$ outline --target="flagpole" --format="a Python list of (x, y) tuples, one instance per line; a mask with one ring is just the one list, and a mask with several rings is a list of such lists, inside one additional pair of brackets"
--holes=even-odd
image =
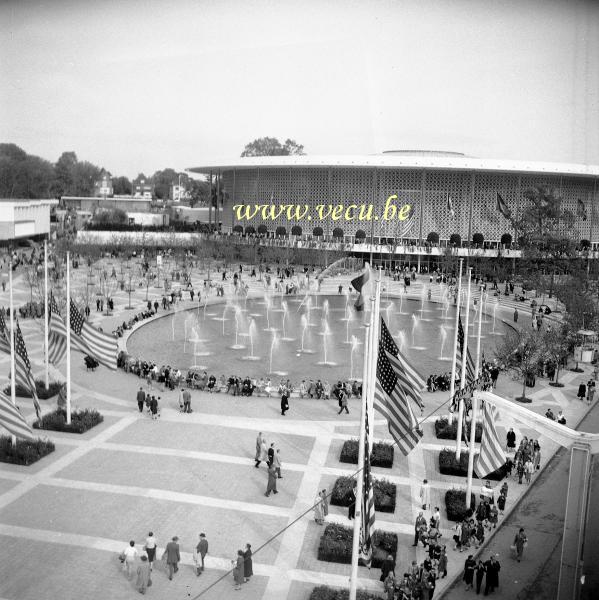
[(48, 329), (49, 327), (49, 317), (48, 294), (48, 263), (47, 244), (47, 240), (44, 240), (44, 265), (45, 297), (45, 309), (44, 313), (45, 317), (45, 325), (44, 329), (45, 343), (45, 390), (49, 389), (49, 335)]
[[(465, 503), (466, 509), (470, 509), (472, 488), (473, 470), (476, 432), (478, 401), (477, 394), (473, 392), (472, 403), (472, 412), (470, 438), (469, 459), (468, 463), (467, 484), (466, 496)], [(477, 380), (481, 369), (480, 364), (481, 331), (482, 323), (482, 309), (483, 287), (481, 284), (480, 289), (479, 313), (478, 317), (477, 338), (477, 361), (475, 367), (475, 380)]]
[(66, 420), (67, 424), (71, 424), (71, 337), (70, 314), (70, 252), (67, 251), (66, 256), (66, 333), (66, 400)]
[(455, 322), (454, 335), (454, 347), (452, 361), (452, 365), (450, 385), (450, 401), (452, 404), (455, 391), (455, 381), (458, 341), (458, 327), (460, 310), (461, 296), (461, 283), (463, 263), (463, 258), (459, 258), (459, 272), (458, 283), (457, 298)]
[[(468, 281), (466, 305), (465, 315), (464, 336), (464, 341), (462, 355), (461, 375), (460, 384), (460, 390), (464, 390), (466, 383), (466, 372), (468, 352), (469, 322), (469, 318), (471, 295), (471, 274), (472, 268), (468, 266)], [(459, 462), (461, 450), (462, 423), (464, 410), (464, 398), (460, 396), (459, 405), (456, 441), (456, 460), (458, 460)]]
[(368, 373), (370, 382), (369, 391), (367, 399), (367, 407), (369, 423), (369, 451), (372, 452), (374, 440), (374, 403), (376, 371), (378, 356), (378, 343), (380, 332), (380, 304), (382, 285), (382, 269), (380, 265), (378, 271), (379, 275), (378, 279), (375, 283), (375, 294), (374, 315), (371, 336), (371, 345), (370, 364)]
[(371, 297), (371, 305), (370, 322), (365, 325), (365, 334), (362, 391), (358, 460), (358, 470), (357, 483), (355, 497), (355, 505), (353, 531), (351, 571), (350, 582), (349, 600), (356, 600), (358, 571), (360, 532), (362, 517), (363, 471), (363, 466), (365, 454), (365, 427), (370, 376), (369, 375), (371, 344), (371, 336), (373, 328), (375, 297)]
[[(12, 274), (13, 270), (12, 259), (9, 263), (9, 288), (10, 292), (9, 296), (10, 310), (10, 342), (11, 358), (10, 362), (11, 384), (11, 399), (12, 403), (16, 408), (16, 383), (15, 360), (14, 324), (13, 295), (13, 285)], [(16, 436), (13, 434), (11, 438), (12, 445), (16, 447)]]

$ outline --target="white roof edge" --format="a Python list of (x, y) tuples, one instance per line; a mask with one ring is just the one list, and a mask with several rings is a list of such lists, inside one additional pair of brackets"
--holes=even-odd
[(0, 199), (0, 202), (9, 204), (26, 206), (35, 204), (40, 205), (46, 204), (53, 205), (58, 205), (58, 199), (39, 199), (7, 198), (5, 199)]
[(486, 171), (553, 174), (564, 175), (599, 177), (599, 165), (490, 159), (484, 159), (455, 156), (414, 156), (383, 154), (381, 155), (309, 155), (236, 158), (224, 161), (211, 161), (201, 166), (187, 168), (187, 172), (206, 173), (217, 170), (246, 169), (262, 167), (276, 168), (293, 167), (336, 167), (355, 168), (366, 167), (424, 169), (439, 169), (469, 171)]

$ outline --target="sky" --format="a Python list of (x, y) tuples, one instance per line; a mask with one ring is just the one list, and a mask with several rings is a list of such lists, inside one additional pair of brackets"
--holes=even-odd
[(78, 158), (130, 177), (168, 167), (182, 169), (239, 156), (247, 142), (265, 136), (291, 138), (304, 145), (306, 154), (371, 154), (393, 149), (450, 150), (484, 158), (599, 164), (599, 1), (589, 0), (215, 0), (46, 0), (0, 0), (0, 142), (13, 142), (29, 152), (55, 162), (63, 151), (76, 151)]

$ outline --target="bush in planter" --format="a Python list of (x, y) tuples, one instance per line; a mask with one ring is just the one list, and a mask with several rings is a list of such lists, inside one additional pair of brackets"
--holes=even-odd
[[(446, 448), (439, 453), (439, 466), (441, 474), (464, 477), (467, 476), (468, 464), (468, 451), (461, 451), (459, 463), (455, 457), (455, 450), (451, 450)], [(506, 473), (505, 466), (483, 478), (487, 479), (500, 481), (505, 477)], [(473, 474), (473, 478), (479, 478), (475, 472)]]
[[(438, 439), (450, 439), (455, 440), (457, 436), (457, 420), (452, 423), (447, 418), (443, 417), (435, 420), (435, 434)], [(475, 441), (480, 443), (482, 434), (482, 423), (477, 421), (476, 426)], [(471, 427), (470, 423), (467, 423), (466, 428), (466, 433), (468, 441), (470, 440), (470, 433)]]
[[(394, 513), (396, 502), (396, 485), (385, 480), (374, 479), (373, 487), (375, 506), (375, 510), (382, 512)], [(350, 503), (350, 492), (352, 491), (354, 480), (352, 477), (340, 477), (336, 480), (331, 497), (330, 504), (333, 505), (348, 507)]]
[(29, 465), (35, 462), (54, 451), (55, 447), (54, 443), (49, 440), (38, 439), (33, 441), (18, 439), (15, 446), (12, 445), (12, 440), (11, 436), (3, 436), (0, 436), (0, 462), (3, 462), (22, 465)]
[(452, 245), (450, 246), (461, 247), (462, 240), (461, 242), (461, 237), (459, 234), (453, 233), (455, 234), (451, 234), (449, 240), (449, 244)]
[[(346, 588), (331, 588), (327, 586), (318, 586), (313, 589), (308, 600), (349, 600), (349, 590)], [(371, 592), (366, 591), (358, 588), (356, 596), (357, 600), (384, 600), (383, 596), (375, 595)]]
[(66, 424), (66, 410), (60, 408), (43, 416), (41, 420), (34, 423), (34, 428), (74, 433), (83, 433), (95, 426), (103, 422), (103, 416), (95, 409), (87, 409), (79, 411), (75, 411), (71, 413), (71, 424)]
[[(390, 444), (382, 443), (374, 443), (371, 458), (371, 466), (390, 468), (393, 466), (394, 447)], [(344, 443), (341, 453), (340, 462), (354, 464), (358, 464), (358, 450), (359, 440), (349, 440)]]
[[(38, 399), (44, 400), (56, 396), (64, 384), (57, 382), (50, 382), (48, 391), (45, 388), (45, 381), (37, 380), (35, 382)], [(16, 384), (15, 389), (16, 396), (30, 398), (32, 397), (30, 391), (19, 384)], [(11, 389), (10, 385), (4, 388), (4, 393), (10, 397), (11, 393)]]
[[(321, 537), (318, 550), (318, 560), (347, 564), (351, 564), (352, 545), (353, 535), (353, 528), (348, 527), (336, 524), (328, 524), (325, 529)], [(372, 537), (372, 568), (380, 568), (383, 561), (389, 553), (396, 557), (397, 551), (398, 539), (396, 534), (392, 533), (375, 530)]]
[(471, 508), (467, 510), (465, 504), (466, 496), (466, 492), (462, 490), (450, 489), (445, 493), (445, 502), (448, 520), (461, 522), (466, 516), (470, 516), (474, 513), (475, 507), (475, 495), (471, 493)]

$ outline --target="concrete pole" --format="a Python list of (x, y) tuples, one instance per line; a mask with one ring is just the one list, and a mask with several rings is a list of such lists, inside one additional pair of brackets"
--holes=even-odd
[(459, 268), (458, 283), (457, 298), (455, 322), (454, 333), (454, 347), (452, 359), (452, 365), (450, 385), (450, 402), (453, 401), (455, 390), (455, 375), (457, 358), (458, 338), (458, 327), (461, 297), (461, 282), (463, 263), (463, 259), (459, 258)]
[[(464, 390), (466, 383), (467, 349), (468, 345), (469, 327), (469, 317), (471, 294), (471, 267), (468, 267), (467, 271), (468, 283), (466, 305), (464, 331), (464, 341), (462, 357), (461, 371), (460, 390)], [(463, 398), (461, 396), (459, 403), (456, 442), (456, 460), (460, 460), (461, 448), (461, 441), (463, 420), (464, 404)]]
[(44, 240), (44, 279), (45, 285), (44, 289), (45, 295), (45, 300), (44, 304), (45, 310), (44, 314), (45, 318), (44, 336), (45, 342), (45, 387), (47, 391), (49, 388), (49, 339), (48, 341), (49, 333), (48, 331), (49, 327), (49, 308), (48, 304), (49, 300), (48, 295), (48, 263), (47, 240)]
[[(16, 406), (16, 381), (15, 358), (15, 337), (13, 295), (13, 281), (12, 274), (13, 270), (12, 259), (9, 263), (9, 290), (10, 294), (9, 298), (10, 306), (10, 345), (11, 355), (10, 362), (11, 384), (11, 399), (13, 406)], [(16, 448), (16, 435), (11, 436), (12, 445)]]
[(66, 256), (66, 329), (67, 333), (66, 338), (66, 423), (71, 424), (71, 335), (70, 312), (70, 252), (67, 251)]

